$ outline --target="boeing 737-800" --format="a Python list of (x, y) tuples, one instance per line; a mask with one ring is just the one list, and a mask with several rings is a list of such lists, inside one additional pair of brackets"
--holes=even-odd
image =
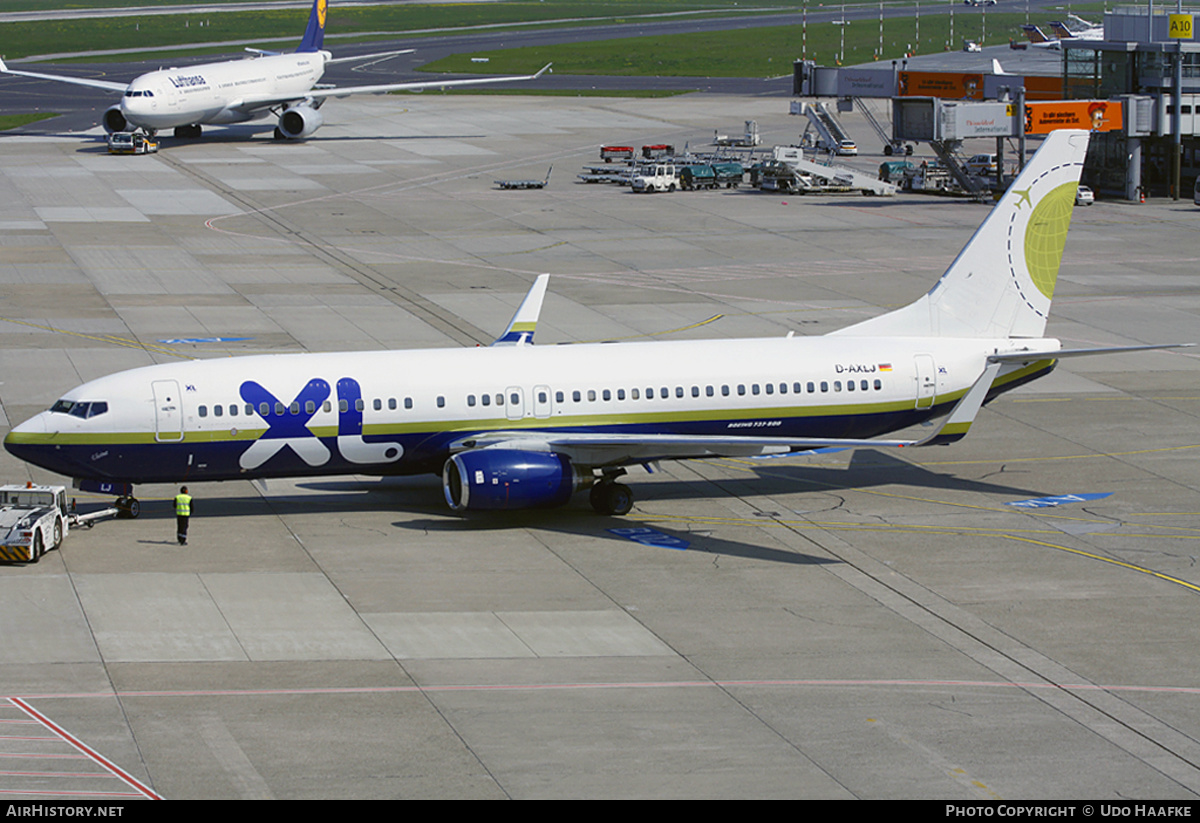
[[(122, 494), (121, 506), (136, 511), (131, 484), (345, 474), (396, 475), (440, 472), (451, 509), (508, 509), (565, 504), (576, 490), (591, 487), (591, 503), (601, 513), (624, 514), (633, 506), (630, 489), (616, 480), (629, 466), (661, 460), (788, 453), (829, 446), (910, 446), (953, 442), (966, 434), (984, 401), (1050, 372), (1058, 357), (1142, 348), (1063, 350), (1058, 340), (1043, 337), (1088, 141), (1087, 131), (1056, 131), (1047, 140), (932, 290), (909, 306), (820, 337), (537, 346), (532, 344), (548, 277), (539, 276), (501, 338), (485, 348), (249, 356), (157, 365), (126, 371), (81, 385), (6, 436), (5, 448), (25, 461), (74, 478), (81, 489)], [(921, 441), (870, 439), (941, 416), (946, 421)]]
[(13, 70), (0, 61), (0, 73), (70, 83), (122, 94), (121, 101), (104, 112), (101, 125), (109, 133), (141, 129), (151, 134), (173, 127), (176, 137), (199, 137), (203, 125), (226, 125), (260, 119), (272, 114), (277, 115), (276, 139), (302, 139), (311, 136), (324, 122), (319, 109), (327, 98), (357, 94), (485, 84), (537, 79), (549, 66), (532, 75), (413, 82), (351, 87), (317, 87), (327, 65), (332, 63), (356, 61), (379, 55), (335, 59), (322, 48), (328, 0), (314, 0), (305, 35), (297, 51), (286, 55), (254, 51), (255, 56), (244, 59), (154, 71), (135, 78), (130, 84)]

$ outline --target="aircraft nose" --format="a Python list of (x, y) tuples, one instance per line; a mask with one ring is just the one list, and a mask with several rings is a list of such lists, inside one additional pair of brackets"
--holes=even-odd
[(46, 413), (42, 412), (29, 419), (12, 429), (6, 438), (6, 442), (15, 435), (35, 433), (39, 434), (43, 434), (49, 431), (46, 419)]

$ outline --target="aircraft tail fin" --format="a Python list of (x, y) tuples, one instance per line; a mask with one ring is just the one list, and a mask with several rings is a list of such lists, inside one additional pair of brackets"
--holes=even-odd
[(1076, 36), (1063, 21), (1052, 21), (1049, 25), (1057, 37), (1061, 40), (1065, 40), (1075, 38)]
[(307, 26), (303, 39), (297, 50), (298, 53), (318, 52), (322, 49), (327, 10), (328, 0), (314, 0)]
[(527, 345), (532, 343), (549, 279), (549, 274), (542, 274), (537, 278), (502, 335), (491, 346)]
[(1023, 25), (1022, 28), (1030, 42), (1036, 44), (1048, 42), (1050, 40), (1041, 30), (1037, 25)]
[(926, 295), (908, 306), (832, 333), (849, 336), (948, 337), (977, 338), (1041, 337), (1044, 333), (1090, 134), (1081, 130), (1059, 130), (1052, 132), (937, 283)]

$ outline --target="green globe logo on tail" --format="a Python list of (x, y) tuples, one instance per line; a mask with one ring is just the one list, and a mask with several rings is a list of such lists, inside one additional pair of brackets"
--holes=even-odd
[(1060, 185), (1042, 197), (1033, 210), (1026, 227), (1024, 242), (1024, 254), (1026, 266), (1033, 284), (1048, 299), (1052, 298), (1070, 224), (1077, 184), (1073, 182)]

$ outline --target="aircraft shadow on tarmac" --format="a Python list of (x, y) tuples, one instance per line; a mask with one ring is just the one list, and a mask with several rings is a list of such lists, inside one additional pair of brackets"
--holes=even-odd
[[(267, 485), (265, 496), (219, 497), (206, 501), (201, 490), (204, 517), (231, 517), (263, 514), (264, 506), (277, 516), (321, 512), (350, 514), (366, 511), (403, 511), (416, 517), (392, 522), (397, 530), (437, 533), (485, 533), (530, 528), (625, 542), (627, 533), (613, 531), (649, 526), (634, 519), (597, 516), (588, 506), (585, 494), (578, 494), (567, 508), (452, 514), (445, 507), (440, 481), (430, 475), (422, 477), (318, 479), (298, 483), (299, 494)], [(1039, 491), (932, 471), (878, 450), (855, 450), (847, 467), (829, 467), (781, 463), (776, 460), (748, 461), (753, 476), (703, 480), (668, 480), (634, 485), (637, 497), (648, 502), (803, 494), (807, 490), (825, 495), (879, 487), (920, 488), (1023, 498), (1040, 495)], [(689, 528), (672, 529), (654, 524), (653, 533), (643, 539), (631, 537), (652, 552), (669, 548), (793, 564), (818, 564), (838, 562), (827, 558), (715, 537), (705, 522), (698, 521)], [(170, 500), (143, 506), (143, 518), (167, 519), (173, 516)], [(762, 512), (764, 525), (776, 517), (791, 518), (793, 512)]]

